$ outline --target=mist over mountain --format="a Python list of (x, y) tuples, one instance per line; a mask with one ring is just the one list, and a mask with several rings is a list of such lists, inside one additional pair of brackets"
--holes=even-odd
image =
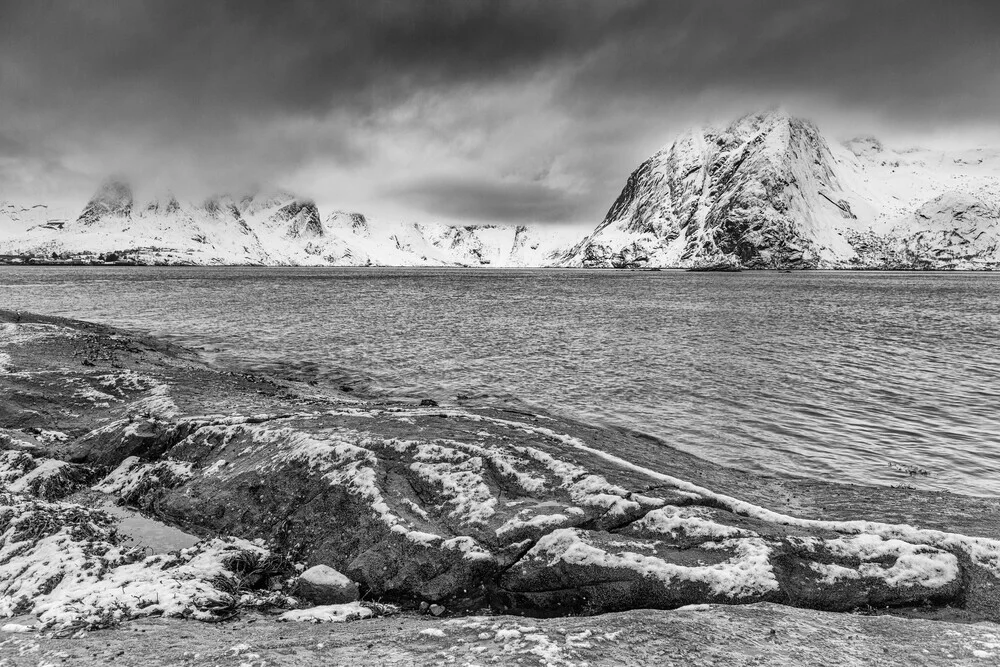
[(198, 203), (185, 203), (168, 194), (137, 201), (130, 184), (116, 179), (104, 183), (76, 216), (57, 217), (42, 203), (0, 206), (0, 254), (15, 262), (32, 257), (53, 261), (124, 261), (155, 264), (226, 264), (332, 266), (382, 265), (397, 266), (552, 266), (598, 268), (899, 269), (992, 269), (1000, 265), (1000, 150), (985, 148), (949, 152), (924, 149), (892, 150), (871, 136), (840, 143), (828, 140), (815, 124), (777, 109), (746, 115), (723, 127), (691, 128), (645, 161), (631, 174), (605, 217), (592, 231), (543, 225), (454, 225), (370, 219), (364, 212), (321, 211), (314, 201), (280, 189), (210, 197)]
[(324, 218), (314, 201), (282, 190), (212, 196), (201, 202), (183, 203), (170, 194), (139, 201), (134, 198), (132, 186), (119, 180), (104, 182), (74, 219), (48, 219), (48, 208), (41, 204), (27, 208), (11, 204), (0, 206), (0, 253), (9, 261), (123, 262), (143, 264), (358, 266), (468, 265), (477, 266), (540, 266), (551, 262), (558, 250), (572, 242), (564, 230), (513, 225), (472, 225), (464, 226), (386, 221), (372, 223), (363, 213), (332, 211)]

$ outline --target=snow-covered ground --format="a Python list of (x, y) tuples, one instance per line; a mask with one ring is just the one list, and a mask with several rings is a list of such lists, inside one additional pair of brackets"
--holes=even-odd
[(18, 623), (0, 627), (0, 651), (10, 664), (39, 665), (246, 665), (252, 667), (315, 665), (536, 665), (563, 667), (638, 665), (768, 665), (785, 667), (805, 665), (996, 665), (1000, 650), (1000, 634), (992, 624), (974, 624), (804, 610), (765, 603), (749, 605), (694, 605), (671, 611), (641, 610), (604, 615), (533, 619), (504, 616), (483, 616), (449, 619), (407, 615), (362, 620), (330, 629), (306, 623), (277, 622), (271, 617), (250, 614), (223, 624), (195, 624), (176, 619), (147, 618), (96, 633), (79, 632), (72, 637), (20, 632)]

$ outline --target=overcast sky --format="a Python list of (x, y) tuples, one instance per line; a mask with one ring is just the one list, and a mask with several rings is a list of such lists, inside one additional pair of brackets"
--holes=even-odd
[(873, 132), (889, 144), (1000, 144), (1000, 2), (895, 0), (650, 1), (438, 2), (402, 1), (315, 2), (80, 0), (0, 0), (0, 198), (80, 206), (105, 176), (127, 174), (141, 190), (172, 189), (182, 198), (259, 185), (281, 185), (315, 198), (326, 212), (336, 207), (410, 221), (598, 223), (633, 168), (678, 132), (695, 123), (724, 121), (754, 109), (778, 105), (815, 120), (833, 138)]

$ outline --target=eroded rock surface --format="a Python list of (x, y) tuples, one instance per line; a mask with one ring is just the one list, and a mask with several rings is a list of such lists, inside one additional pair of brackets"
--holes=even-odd
[[(545, 415), (482, 407), (410, 405), (352, 398), (332, 389), (276, 379), (231, 374), (208, 367), (191, 354), (148, 337), (84, 323), (0, 312), (0, 481), (53, 501), (88, 485), (164, 521), (209, 539), (225, 536), (252, 541), (290, 561), (329, 566), (358, 583), (362, 596), (415, 607), (422, 602), (443, 605), (450, 613), (487, 608), (538, 615), (674, 607), (691, 604), (772, 602), (836, 611), (870, 607), (952, 607), (980, 618), (999, 619), (1000, 548), (996, 501), (898, 489), (881, 489), (761, 477), (720, 468), (633, 433), (589, 427)], [(59, 481), (24, 483), (28, 476)]]

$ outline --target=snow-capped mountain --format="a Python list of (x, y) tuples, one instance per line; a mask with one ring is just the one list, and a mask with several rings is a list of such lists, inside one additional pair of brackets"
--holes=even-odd
[(828, 142), (813, 124), (778, 110), (744, 116), (725, 128), (690, 130), (635, 169), (602, 223), (560, 259), (563, 266), (625, 267), (873, 268), (950, 268), (967, 269), (1000, 267), (997, 249), (1000, 196), (1000, 152), (986, 149), (953, 154), (922, 150), (894, 152), (871, 138), (860, 138), (842, 145)]
[(87, 259), (110, 255), (143, 263), (221, 263), (242, 264), (287, 263), (302, 254), (301, 240), (313, 236), (321, 227), (315, 205), (285, 193), (243, 198), (215, 197), (199, 205), (185, 206), (169, 195), (139, 204), (135, 202), (131, 188), (125, 183), (111, 180), (97, 191), (76, 219), (62, 224), (44, 224), (31, 227), (0, 244), (3, 254)]
[(139, 202), (128, 185), (117, 180), (104, 184), (76, 217), (59, 214), (41, 205), (24, 207), (0, 202), (0, 259), (29, 257), (81, 261), (113, 260), (159, 264), (467, 266), (939, 269), (1000, 269), (1000, 149), (947, 152), (918, 149), (895, 151), (868, 136), (841, 143), (829, 142), (812, 123), (776, 110), (744, 116), (724, 128), (692, 128), (634, 170), (603, 221), (587, 236), (580, 229), (535, 225), (452, 225), (371, 220), (361, 213), (333, 212), (324, 218), (313, 201), (282, 191), (216, 197), (191, 205), (169, 195)]
[[(552, 264), (558, 255), (578, 240), (578, 231), (540, 226), (496, 225), (457, 226), (429, 223), (371, 223), (363, 214), (336, 212), (327, 217), (325, 226), (333, 239), (343, 245), (327, 244), (325, 257), (331, 264), (418, 265), (451, 265), (517, 267), (544, 266)], [(337, 248), (344, 248), (338, 256)]]
[(213, 197), (199, 204), (183, 204), (170, 195), (137, 204), (130, 186), (119, 181), (109, 181), (98, 190), (75, 220), (48, 221), (44, 208), (31, 217), (13, 205), (0, 209), (5, 224), (0, 229), (0, 255), (89, 261), (107, 259), (153, 264), (362, 265), (414, 266), (418, 265), (539, 266), (547, 263), (577, 240), (558, 230), (533, 229), (523, 226), (450, 226), (437, 224), (371, 223), (363, 214), (334, 212), (324, 222), (314, 202), (283, 191)]

